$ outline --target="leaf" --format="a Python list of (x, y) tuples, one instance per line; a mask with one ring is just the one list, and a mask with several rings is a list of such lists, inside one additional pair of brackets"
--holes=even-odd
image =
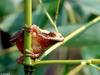
[(23, 17), (22, 13), (18, 12), (20, 13), (15, 13), (11, 15), (10, 15), (7, 17), (6, 18), (0, 25), (0, 29), (2, 29), (4, 31), (9, 33), (10, 34), (14, 33), (19, 30), (21, 29), (22, 25), (24, 25), (23, 21)]
[(95, 58), (99, 59), (100, 57), (100, 53), (99, 52), (100, 46), (98, 45), (94, 45), (96, 46), (91, 46), (87, 47), (87, 46), (82, 48), (81, 54), (82, 54), (83, 59), (91, 59)]
[(82, 0), (78, 1), (78, 2), (80, 6), (83, 10), (84, 13), (89, 14), (93, 14), (100, 15), (100, 0)]
[[(76, 21), (82, 23), (87, 22), (87, 20), (91, 15), (96, 15), (96, 16), (100, 15), (100, 1), (98, 0), (78, 0), (80, 1), (72, 0), (68, 0), (67, 3), (68, 1), (71, 5), (73, 9), (75, 15)], [(93, 20), (93, 16), (92, 17)]]
[(15, 11), (15, 7), (12, 1), (10, 0), (0, 0), (0, 16), (4, 16), (9, 14)]

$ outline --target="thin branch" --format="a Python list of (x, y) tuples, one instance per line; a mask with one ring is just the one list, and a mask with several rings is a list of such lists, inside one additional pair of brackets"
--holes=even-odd
[(70, 22), (70, 23), (75, 24), (76, 23), (75, 14), (75, 13), (71, 5), (67, 0), (64, 5), (68, 13), (69, 18)]
[(67, 42), (74, 37), (87, 29), (99, 21), (100, 21), (100, 16), (96, 17), (95, 19), (84, 25), (83, 25), (79, 28), (73, 32), (66, 36), (63, 42), (59, 42), (55, 44), (44, 52), (44, 54), (38, 59), (40, 60), (44, 58), (46, 56), (53, 51), (58, 47), (66, 42)]
[[(56, 24), (51, 17), (46, 9), (46, 8), (43, 7), (45, 13), (49, 20), (55, 29), (57, 33), (58, 32), (57, 25)], [(41, 5), (43, 6), (42, 0), (39, 0)]]
[[(31, 39), (31, 33), (26, 31), (25, 30), (24, 39), (24, 63), (25, 63), (24, 67), (25, 75), (31, 75), (33, 71), (32, 70), (33, 67), (29, 66), (26, 65), (31, 65), (32, 63), (32, 61), (30, 57), (26, 56), (26, 52), (25, 51), (26, 49), (31, 50), (31, 41), (32, 37)], [(29, 27), (27, 28), (31, 27), (32, 23), (32, 0), (24, 0), (24, 11), (25, 15), (24, 13), (25, 17), (25, 26), (26, 28)]]
[(55, 24), (57, 24), (57, 20), (59, 12), (59, 11), (61, 0), (58, 0), (57, 8), (55, 16)]
[(93, 64), (88, 64), (93, 67), (99, 71), (100, 71), (100, 67), (97, 66)]
[(87, 65), (87, 63), (83, 61), (82, 63), (75, 68), (73, 69), (67, 74), (65, 75), (76, 75), (83, 67)]
[(35, 64), (33, 61), (32, 65), (29, 66), (41, 65), (52, 64), (84, 64), (85, 61), (85, 64), (89, 65), (90, 64), (100, 64), (100, 59), (90, 59), (88, 60), (44, 60), (38, 61), (40, 60), (35, 61)]
[(43, 65), (48, 64), (81, 64), (79, 63), (83, 60), (44, 60), (40, 61), (36, 61), (35, 63), (32, 64), (35, 65), (42, 65), (45, 64)]

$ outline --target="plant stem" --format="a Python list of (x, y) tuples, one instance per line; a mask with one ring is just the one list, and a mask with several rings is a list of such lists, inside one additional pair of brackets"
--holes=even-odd
[(43, 60), (41, 61), (35, 61), (37, 62), (32, 64), (34, 65), (38, 65), (45, 64), (78, 64), (83, 60)]
[(55, 20), (55, 24), (57, 24), (57, 22), (59, 11), (60, 6), (61, 2), (61, 0), (58, 0), (57, 9), (56, 8)]
[(90, 66), (91, 66), (98, 70), (99, 71), (100, 71), (100, 67), (97, 66), (93, 64), (90, 64)]
[[(46, 9), (46, 8), (43, 7), (44, 11), (44, 12), (53, 26), (55, 28), (56, 32), (58, 32), (57, 25), (56, 24), (51, 17)], [(41, 5), (43, 6), (42, 0), (39, 0)]]
[(63, 42), (59, 42), (55, 44), (44, 52), (43, 55), (38, 59), (40, 60), (44, 58), (46, 56), (53, 51), (55, 50), (53, 49), (55, 49), (66, 42), (67, 42), (72, 38), (81, 33), (90, 27), (94, 24), (98, 22), (99, 20), (100, 22), (100, 16), (98, 16), (98, 17), (88, 23), (84, 25), (83, 25), (79, 28), (73, 32), (66, 36)]
[(82, 63), (73, 69), (67, 74), (65, 75), (76, 75), (83, 67), (87, 65), (87, 63), (83, 61)]
[[(32, 25), (32, 0), (24, 0), (24, 5), (25, 19), (25, 27), (28, 28)], [(30, 57), (25, 56), (26, 52), (24, 51), (24, 60), (25, 66), (24, 64), (25, 75), (31, 75), (33, 73), (30, 71), (28, 71), (32, 69), (32, 67), (31, 66), (27, 66), (27, 65), (31, 65), (32, 64), (31, 59)], [(31, 36), (30, 32), (25, 31), (24, 38), (24, 50), (28, 49), (29, 50), (31, 50)]]
[(30, 66), (38, 65), (42, 65), (45, 64), (43, 65), (50, 64), (80, 64), (84, 62), (88, 65), (89, 64), (100, 64), (100, 59), (91, 59), (87, 60), (45, 60), (39, 61), (35, 61), (35, 63), (34, 63)]
[(75, 13), (71, 5), (67, 0), (64, 5), (68, 13), (69, 18), (70, 22), (70, 23), (75, 24), (76, 24)]

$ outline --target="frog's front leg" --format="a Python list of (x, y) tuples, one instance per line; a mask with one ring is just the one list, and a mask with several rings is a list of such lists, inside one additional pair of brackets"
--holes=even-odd
[[(33, 53), (33, 51), (31, 50), (26, 50), (25, 53), (26, 51), (26, 56), (28, 56), (32, 58), (32, 60), (34, 60), (39, 57), (40, 53)], [(17, 61), (19, 64), (23, 64), (24, 58), (24, 56), (20, 56), (17, 60)]]
[(27, 48), (26, 52), (26, 56), (28, 56), (32, 58), (33, 59), (35, 59), (39, 57), (40, 53), (35, 53), (31, 50), (28, 50)]

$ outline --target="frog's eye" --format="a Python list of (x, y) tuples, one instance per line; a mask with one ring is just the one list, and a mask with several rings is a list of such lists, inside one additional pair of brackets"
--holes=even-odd
[(64, 39), (64, 37), (59, 33), (54, 32), (50, 32), (48, 35), (49, 37), (48, 38), (52, 40), (59, 41), (63, 41)]
[(57, 35), (53, 32), (50, 32), (48, 35), (51, 37), (55, 37)]

